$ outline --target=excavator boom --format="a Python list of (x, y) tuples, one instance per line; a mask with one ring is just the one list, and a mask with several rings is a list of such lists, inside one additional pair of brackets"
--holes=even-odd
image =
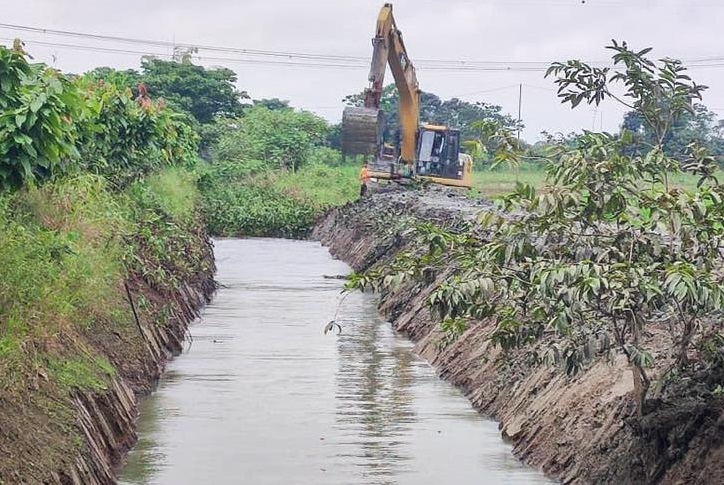
[(370, 86), (365, 92), (364, 107), (347, 107), (343, 113), (342, 136), (343, 150), (347, 153), (360, 153), (377, 155), (382, 145), (382, 136), (384, 132), (384, 114), (381, 114), (380, 105), (387, 65), (389, 64), (400, 98), (399, 110), (401, 133), (401, 161), (411, 165), (415, 158), (415, 136), (419, 121), (419, 88), (414, 67), (407, 54), (401, 33), (397, 27), (392, 12), (392, 4), (387, 3), (382, 8), (377, 20), (375, 36), (372, 40), (373, 46), (373, 53), (369, 77)]

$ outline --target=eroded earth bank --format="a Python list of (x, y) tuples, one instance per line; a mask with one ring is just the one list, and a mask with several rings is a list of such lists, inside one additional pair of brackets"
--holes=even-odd
[[(631, 372), (624, 358), (617, 358), (612, 362), (594, 362), (572, 378), (546, 365), (531, 365), (524, 350), (503, 352), (488, 341), (495, 324), (487, 321), (473, 322), (457, 340), (447, 346), (439, 345), (444, 334), (425, 303), (440, 279), (429, 284), (407, 283), (381, 294), (380, 309), (396, 329), (416, 342), (416, 350), (437, 368), (441, 376), (461, 388), (477, 410), (498, 420), (502, 433), (514, 444), (514, 453), (522, 460), (567, 483), (724, 483), (724, 424), (721, 401), (693, 378), (650, 398), (642, 417), (636, 417)], [(490, 203), (471, 200), (461, 195), (438, 189), (430, 189), (424, 192), (396, 191), (375, 194), (365, 200), (333, 210), (316, 227), (313, 236), (359, 272), (390, 263), (399, 252), (414, 249), (405, 229), (416, 222), (431, 222), (452, 230), (481, 211), (492, 210)], [(669, 342), (654, 333), (645, 338), (658, 340), (659, 351), (663, 353)]]

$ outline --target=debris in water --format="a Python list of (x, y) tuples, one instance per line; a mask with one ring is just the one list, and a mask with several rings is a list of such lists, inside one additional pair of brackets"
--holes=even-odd
[(349, 275), (323, 275), (323, 278), (326, 279), (330, 279), (347, 280), (349, 279)]
[(342, 332), (342, 328), (335, 320), (331, 320), (325, 327), (324, 329), (324, 333), (325, 335), (329, 332), (333, 330), (335, 327), (338, 328), (338, 333), (337, 331), (336, 335), (340, 335)]

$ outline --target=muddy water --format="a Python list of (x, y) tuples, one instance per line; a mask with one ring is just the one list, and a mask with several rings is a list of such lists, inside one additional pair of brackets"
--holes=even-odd
[(479, 416), (456, 389), (437, 378), (433, 369), (413, 353), (411, 343), (395, 334), (377, 312), (373, 296), (352, 293), (342, 304), (337, 319), (345, 330), (340, 336), (323, 335), (323, 326), (334, 317), (342, 282), (322, 276), (348, 273), (349, 267), (331, 257), (318, 243), (268, 239), (216, 241), (218, 280), (223, 286), (205, 311), (202, 322), (192, 327), (193, 342), (186, 355), (173, 361), (157, 392), (143, 403), (139, 429), (140, 439), (122, 472), (121, 484), (440, 484), (523, 484), (548, 483), (541, 475), (518, 462), (501, 439), (496, 424)]

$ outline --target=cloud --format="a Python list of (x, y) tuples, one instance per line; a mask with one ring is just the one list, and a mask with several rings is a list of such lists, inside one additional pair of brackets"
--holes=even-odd
[[(574, 58), (597, 61), (609, 58), (603, 47), (613, 38), (629, 41), (635, 48), (653, 46), (655, 55), (693, 59), (720, 54), (719, 35), (724, 4), (716, 0), (685, 2), (671, 0), (572, 0), (397, 0), (393, 7), (412, 59), (459, 59), (505, 61), (550, 61)], [(363, 56), (371, 56), (371, 38), (381, 0), (306, 0), (302, 3), (283, 0), (155, 0), (100, 1), (96, 0), (26, 0), (3, 5), (3, 22), (33, 26), (141, 38), (258, 49)], [(624, 109), (609, 103), (595, 111), (586, 107), (573, 111), (557, 102), (551, 81), (543, 79), (541, 73), (519, 72), (443, 72), (419, 70), (421, 88), (447, 98), (477, 91), (461, 98), (500, 104), (509, 114), (518, 115), (518, 84), (523, 84), (524, 137), (533, 140), (541, 130), (568, 132), (594, 126), (616, 130)], [(340, 119), (343, 96), (366, 87), (367, 68), (329, 70), (304, 67), (254, 65), (208, 60), (207, 65), (226, 64), (239, 74), (239, 87), (255, 97), (278, 97), (317, 112), (330, 120)], [(81, 51), (68, 48), (33, 46), (32, 39), (72, 44), (86, 41), (25, 33), (29, 48), (36, 58), (75, 73), (103, 65), (125, 68), (139, 66), (139, 55)], [(692, 76), (711, 87), (704, 102), (712, 108), (724, 108), (724, 68), (692, 69)], [(0, 37), (13, 38), (17, 33), (0, 28)], [(104, 44), (116, 48), (147, 49), (141, 46)]]

